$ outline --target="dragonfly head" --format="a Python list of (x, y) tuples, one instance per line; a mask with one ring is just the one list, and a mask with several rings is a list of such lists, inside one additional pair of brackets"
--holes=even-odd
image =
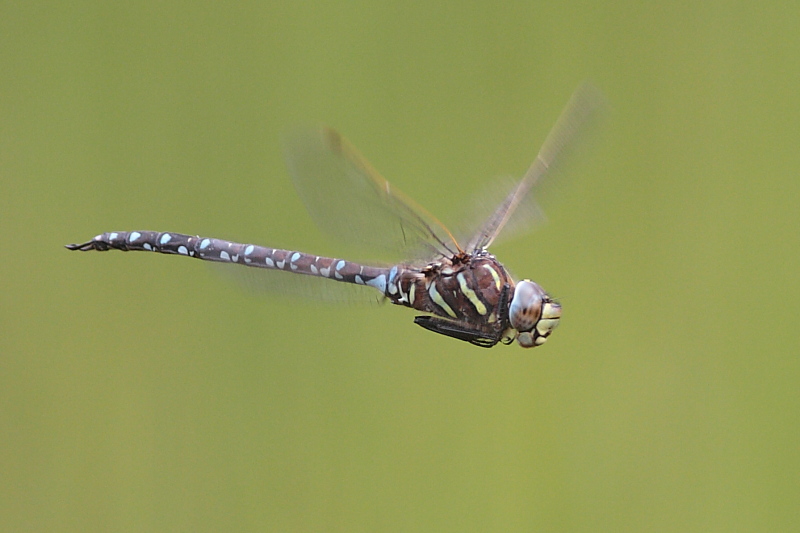
[(517, 283), (509, 308), (509, 317), (512, 327), (518, 331), (517, 342), (523, 347), (528, 348), (538, 346), (544, 343), (552, 331), (559, 323), (561, 315), (561, 306), (556, 302), (537, 284), (529, 280), (524, 280)]

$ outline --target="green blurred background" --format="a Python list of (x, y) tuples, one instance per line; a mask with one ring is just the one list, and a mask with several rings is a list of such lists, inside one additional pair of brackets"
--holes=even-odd
[[(800, 11), (792, 2), (516, 2), (503, 3), (290, 3), (140, 2), (0, 3), (0, 299), (0, 531), (792, 531), (800, 520), (800, 365), (798, 361), (800, 182)], [(610, 101), (603, 137), (572, 171), (547, 211), (549, 223), (534, 233), (492, 249), (516, 274), (537, 280), (565, 304), (563, 324), (543, 348), (500, 347), (488, 351), (426, 332), (412, 323), (413, 313), (402, 308), (334, 306), (262, 295), (253, 297), (197, 262), (152, 254), (75, 254), (61, 247), (110, 230), (152, 229), (196, 233), (335, 255), (341, 248), (312, 225), (286, 174), (280, 148), (282, 134), (298, 123), (323, 120), (344, 132), (389, 179), (436, 213), (457, 217), (494, 176), (523, 173), (575, 86), (589, 77)]]

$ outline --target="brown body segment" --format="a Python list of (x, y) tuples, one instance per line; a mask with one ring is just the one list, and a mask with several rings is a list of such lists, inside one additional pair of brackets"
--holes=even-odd
[(497, 324), (499, 316), (503, 316), (498, 307), (501, 303), (503, 289), (507, 291), (506, 307), (513, 292), (514, 282), (505, 269), (492, 255), (485, 252), (472, 254), (465, 253), (433, 262), (418, 270), (410, 269), (401, 271), (399, 280), (400, 296), (387, 295), (394, 303), (403, 305), (447, 319), (468, 324), (478, 328), (493, 331), (502, 326), (504, 330), (507, 324)]

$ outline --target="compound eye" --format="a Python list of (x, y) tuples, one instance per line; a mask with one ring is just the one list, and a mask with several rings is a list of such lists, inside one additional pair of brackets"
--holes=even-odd
[[(511, 304), (509, 308), (509, 318), (512, 326), (517, 330), (521, 332), (530, 332), (535, 326), (541, 317), (542, 307), (542, 302), (545, 295), (544, 291), (535, 283), (528, 280), (523, 280), (516, 285)], [(519, 340), (521, 345), (523, 340)]]

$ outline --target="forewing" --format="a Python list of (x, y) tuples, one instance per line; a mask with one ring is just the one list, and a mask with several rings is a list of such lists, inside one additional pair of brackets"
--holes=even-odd
[(457, 247), (448, 230), (434, 217), (382, 177), (353, 146), (336, 131), (327, 127), (297, 131), (289, 137), (285, 146), (287, 165), (299, 195), (305, 204), (311, 217), (322, 231), (344, 242), (361, 247), (372, 258), (395, 261), (409, 257), (430, 256), (440, 253), (453, 253)]
[(596, 87), (587, 82), (581, 85), (573, 94), (570, 100), (543, 144), (536, 158), (523, 177), (508, 193), (469, 241), (468, 250), (488, 248), (506, 227), (516, 232), (523, 227), (529, 227), (537, 220), (541, 220), (542, 215), (534, 198), (534, 192), (547, 175), (555, 171), (592, 128), (592, 123), (596, 122), (604, 105), (603, 95)]

